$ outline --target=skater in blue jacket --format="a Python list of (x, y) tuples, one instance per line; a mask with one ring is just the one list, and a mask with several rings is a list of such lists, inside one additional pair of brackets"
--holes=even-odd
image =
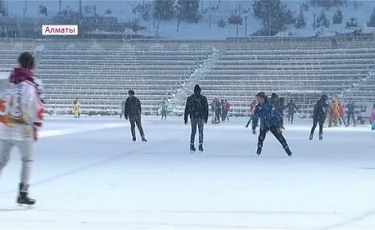
[(255, 108), (253, 122), (252, 124), (253, 134), (256, 134), (256, 127), (260, 118), (260, 132), (258, 138), (258, 143), (257, 154), (260, 155), (262, 151), (263, 143), (267, 133), (269, 130), (273, 134), (282, 145), (284, 149), (289, 156), (292, 156), (292, 153), (288, 145), (286, 140), (282, 134), (282, 116), (278, 110), (273, 106), (271, 101), (268, 98), (264, 92), (261, 92), (256, 95), (258, 103)]

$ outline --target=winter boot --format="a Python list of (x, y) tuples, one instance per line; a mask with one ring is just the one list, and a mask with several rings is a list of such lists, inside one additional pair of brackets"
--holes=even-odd
[(197, 150), (196, 149), (193, 143), (192, 145), (191, 143), (190, 148), (190, 152), (193, 153)]
[(28, 185), (25, 185), (21, 183), (19, 185), (19, 192), (17, 200), (17, 203), (21, 205), (22, 204), (30, 205), (34, 205), (36, 202), (37, 201), (28, 197)]
[(203, 144), (199, 144), (199, 151), (202, 152), (203, 152)]

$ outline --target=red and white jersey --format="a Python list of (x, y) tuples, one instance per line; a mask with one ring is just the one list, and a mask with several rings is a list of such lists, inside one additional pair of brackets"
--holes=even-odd
[(37, 133), (37, 129), (41, 127), (43, 122), (45, 109), (43, 101), (43, 91), (42, 82), (36, 78), (31, 76), (13, 83), (11, 80), (9, 84), (0, 95), (0, 139), (16, 140), (20, 141), (32, 139), (36, 139)]

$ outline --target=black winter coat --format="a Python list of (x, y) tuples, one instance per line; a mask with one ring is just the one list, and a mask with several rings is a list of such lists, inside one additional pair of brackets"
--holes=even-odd
[(329, 105), (325, 102), (327, 101), (320, 99), (316, 104), (314, 108), (313, 114), (313, 118), (316, 119), (321, 120), (325, 120), (326, 118), (327, 111), (329, 107)]
[(132, 118), (137, 118), (141, 116), (141, 103), (139, 99), (137, 97), (133, 96), (130, 96), (126, 99), (124, 109), (124, 114), (125, 118), (131, 117)]
[(186, 103), (184, 116), (184, 120), (187, 121), (188, 117), (189, 115), (191, 119), (204, 119), (207, 123), (209, 110), (207, 99), (206, 97), (198, 93), (195, 93), (188, 97)]

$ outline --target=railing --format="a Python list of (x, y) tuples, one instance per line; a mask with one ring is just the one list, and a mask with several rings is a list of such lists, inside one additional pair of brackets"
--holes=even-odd
[(104, 46), (103, 48), (119, 48), (117, 44), (122, 44), (127, 43), (136, 47), (148, 47), (152, 44), (160, 44), (165, 47), (179, 49), (183, 43), (191, 48), (205, 48), (208, 46), (213, 46), (218, 49), (236, 48), (241, 49), (245, 48), (254, 49), (268, 49), (276, 47), (280, 49), (285, 48), (285, 49), (296, 48), (312, 48), (310, 47), (319, 48), (351, 48), (362, 47), (375, 48), (375, 38), (372, 36), (361, 36), (357, 37), (353, 36), (340, 36), (338, 37), (307, 38), (299, 37), (250, 37), (244, 40), (233, 40), (229, 39), (225, 41), (221, 40), (171, 40), (145, 39), (139, 40), (105, 39), (66, 38), (62, 39), (58, 38), (38, 39), (0, 39), (0, 46), (11, 43), (21, 43), (30, 46), (35, 46), (40, 44), (53, 45), (57, 47), (64, 47), (68, 43), (74, 43), (77, 45), (81, 43), (82, 46), (87, 46), (88, 41), (95, 42)]

